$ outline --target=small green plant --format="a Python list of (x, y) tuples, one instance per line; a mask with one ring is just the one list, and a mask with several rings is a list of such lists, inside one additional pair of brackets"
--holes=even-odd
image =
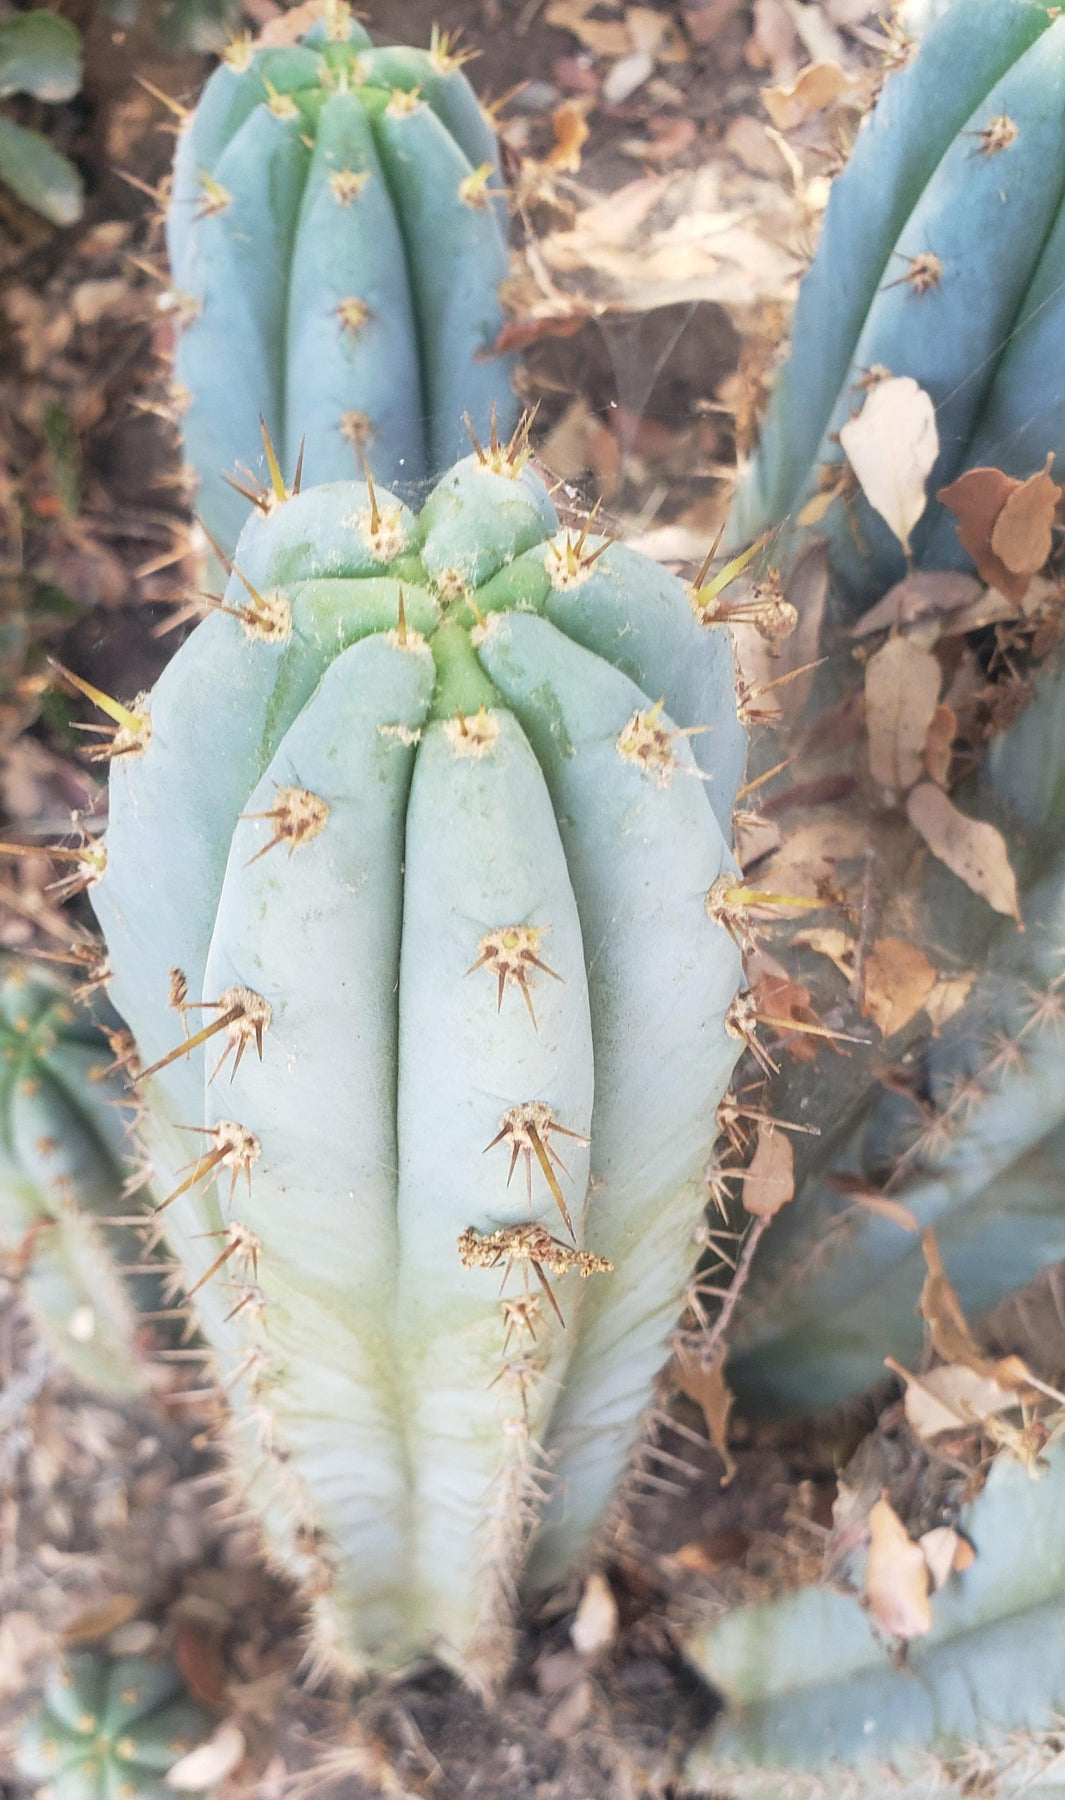
[(260, 423), (264, 421), (283, 468), (295, 469), (304, 442), (304, 483), (352, 477), (366, 458), (375, 478), (410, 492), (442, 473), (468, 446), (462, 415), (486, 438), (494, 414), (504, 435), (516, 421), (517, 404), (510, 387), (511, 360), (491, 354), (503, 320), (497, 291), (508, 267), (506, 202), (501, 189), (494, 130), (461, 69), (466, 57), (437, 33), (429, 50), (375, 46), (342, 0), (334, 0), (299, 46), (255, 49), (245, 40), (228, 51), (179, 137), (166, 230), (180, 333), (173, 365), (187, 457), (199, 484), (197, 511), (226, 554), (231, 553), (248, 512), (248, 470), (263, 472), (267, 505), (277, 484), (262, 457)]
[(498, 1683), (510, 1657), (515, 1590), (532, 1536), (531, 1583), (555, 1582), (584, 1555), (637, 1441), (694, 1270), (717, 1103), (753, 1019), (742, 1003), (740, 954), (726, 925), (737, 889), (728, 836), (746, 751), (729, 639), (712, 598), (588, 530), (565, 533), (520, 444), (491, 443), (441, 480), (418, 517), (372, 487), (339, 483), (293, 495), (246, 526), (224, 604), (196, 630), (114, 741), (106, 870), (92, 891), (114, 971), (112, 998), (135, 1033), (146, 1070), (138, 1085), (160, 1217), (234, 1408), (234, 1456), (276, 1561), (312, 1591), (317, 1652), (328, 1665), (395, 1667), (431, 1649), (475, 1682)]
[(23, 1729), (16, 1744), (15, 1761), (20, 1775), (45, 1784), (53, 1800), (172, 1800), (179, 1792), (165, 1777), (206, 1736), (211, 1725), (207, 1714), (186, 1696), (180, 1678), (170, 1665), (129, 1657), (111, 1661), (97, 1654), (81, 1653), (65, 1659), (48, 1681), (40, 1709)]
[[(81, 40), (76, 28), (55, 13), (39, 10), (0, 19), (0, 99), (22, 92), (44, 102), (60, 103), (74, 97), (82, 83)], [(69, 226), (81, 217), (84, 200), (82, 177), (70, 161), (54, 149), (44, 136), (0, 114), (0, 178), (21, 201), (57, 226)]]

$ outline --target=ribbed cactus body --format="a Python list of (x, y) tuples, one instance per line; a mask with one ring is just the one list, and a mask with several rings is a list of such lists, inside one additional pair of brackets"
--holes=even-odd
[(164, 1777), (209, 1732), (209, 1716), (185, 1695), (180, 1679), (171, 1666), (128, 1657), (113, 1661), (87, 1652), (68, 1658), (49, 1679), (40, 1709), (20, 1734), (14, 1755), (20, 1774), (46, 1784), (52, 1800), (172, 1800), (177, 1791)]
[(699, 624), (681, 582), (603, 540), (564, 535), (540, 481), (505, 452), (461, 462), (434, 491), (419, 517), (353, 483), (308, 490), (246, 527), (228, 600), (242, 616), (208, 618), (176, 656), (150, 698), (151, 744), (112, 768), (108, 869), (94, 895), (115, 972), (112, 992), (149, 1066), (181, 1042), (171, 969), (181, 969), (189, 1031), (238, 1009), (229, 1026), (143, 1083), (159, 1198), (185, 1182), (178, 1164), (226, 1150), (162, 1215), (191, 1287), (212, 1269), (194, 1302), (234, 1398), (241, 1466), (279, 1562), (314, 1585), (319, 1648), (346, 1663), (395, 1666), (429, 1648), (481, 1681), (501, 1674), (525, 1543), (547, 1509), (535, 1579), (552, 1580), (583, 1551), (635, 1443), (694, 1262), (717, 1103), (740, 1047), (724, 1023), (742, 975), (732, 938), (706, 914), (707, 889), (732, 864), (727, 832), (745, 755), (727, 634)]
[[(858, 411), (877, 372), (914, 377), (934, 401), (941, 452), (927, 484), (929, 495), (967, 468), (992, 464), (1022, 479), (1043, 466), (1048, 449), (1065, 454), (1065, 387), (1058, 354), (1065, 312), (1065, 24), (1052, 9), (1028, 0), (957, 0), (934, 21), (910, 66), (890, 76), (846, 168), (833, 186), (816, 258), (800, 289), (788, 361), (776, 382), (756, 454), (735, 503), (729, 534), (741, 542), (796, 514), (824, 482), (842, 473), (843, 452), (833, 435)], [(859, 603), (906, 572), (899, 541), (860, 495), (836, 499), (818, 528), (830, 537), (837, 573)], [(953, 516), (933, 499), (912, 536), (913, 553), (922, 567), (965, 566)]]
[[(915, 1310), (926, 1270), (919, 1233), (933, 1226), (948, 1276), (973, 1317), (1065, 1256), (1065, 1011), (1060, 1003), (1061, 946), (1065, 932), (1065, 868), (1061, 861), (1064, 678), (1054, 668), (1045, 673), (1027, 710), (991, 747), (986, 764), (966, 797), (967, 809), (1004, 829), (1020, 881), (1026, 930), (1002, 923), (988, 950), (988, 909), (943, 872), (930, 869), (924, 909), (939, 942), (963, 964), (985, 965), (963, 1010), (907, 1060), (913, 1099), (891, 1090), (875, 1090), (846, 1143), (834, 1138), (831, 1097), (819, 1116), (825, 1128), (825, 1154), (813, 1149), (813, 1169), (792, 1205), (779, 1215), (759, 1252), (734, 1331), (729, 1375), (741, 1404), (752, 1413), (785, 1414), (837, 1403), (878, 1381), (888, 1354), (912, 1365), (922, 1351), (923, 1325)], [(912, 1227), (847, 1196), (854, 1185), (902, 1204), (913, 1217)]]
[(123, 1282), (117, 1264), (140, 1261), (140, 1242), (132, 1232), (102, 1226), (98, 1218), (127, 1212), (123, 1191), (128, 1169), (130, 1116), (123, 1083), (109, 1068), (113, 1058), (106, 1038), (86, 1008), (76, 1006), (60, 981), (9, 956), (0, 960), (0, 1248), (22, 1272), (23, 1290), (40, 1327), (58, 1357), (85, 1383), (119, 1393), (134, 1393), (144, 1386), (145, 1364), (136, 1347), (135, 1289)]
[(487, 439), (495, 406), (501, 430), (510, 430), (517, 406), (508, 381), (512, 362), (489, 354), (503, 320), (497, 290), (507, 271), (507, 229), (494, 134), (454, 56), (445, 49), (375, 48), (344, 7), (335, 7), (298, 46), (232, 53), (214, 73), (179, 139), (166, 235), (181, 326), (173, 372), (183, 397), (185, 452), (200, 482), (197, 510), (225, 551), (233, 550), (248, 503), (222, 479), (239, 465), (263, 473), (261, 420), (290, 476), (306, 440), (303, 474), (306, 484), (352, 476), (364, 454), (379, 480), (411, 486), (442, 473), (467, 446), (463, 412)]
[(726, 1699), (726, 1710), (689, 1760), (688, 1778), (696, 1790), (731, 1800), (814, 1800), (830, 1794), (844, 1800), (934, 1800), (958, 1800), (970, 1793), (1061, 1795), (1057, 1736), (1065, 1697), (1065, 1536), (1060, 1529), (1065, 1493), (1065, 1456), (1057, 1443), (1048, 1450), (1043, 1479), (1004, 1455), (996, 1462), (979, 1497), (964, 1509), (957, 1526), (976, 1550), (973, 1562), (932, 1599), (932, 1630), (909, 1644), (905, 1667), (896, 1667), (855, 1596), (815, 1585), (786, 1592), (771, 1600), (739, 1608), (692, 1636), (686, 1649), (703, 1675)]

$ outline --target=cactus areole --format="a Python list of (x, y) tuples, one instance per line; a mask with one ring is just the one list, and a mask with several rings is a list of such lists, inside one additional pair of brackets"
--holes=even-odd
[(149, 697), (135, 751), (112, 764), (108, 866), (93, 894), (114, 968), (113, 999), (137, 1036), (159, 1215), (232, 1399), (240, 1476), (276, 1559), (312, 1591), (319, 1652), (339, 1667), (397, 1666), (428, 1649), (488, 1684), (506, 1669), (513, 1598), (531, 1535), (530, 1582), (554, 1582), (584, 1553), (632, 1452), (696, 1263), (716, 1105), (735, 1062), (739, 950), (706, 905), (711, 886), (734, 869), (728, 831), (746, 751), (727, 628), (700, 622), (698, 596), (645, 558), (587, 533), (563, 533), (545, 489), (514, 445), (482, 451), (452, 469), (418, 516), (358, 483), (308, 489), (246, 526), (224, 606), (192, 633)]
[(167, 229), (178, 337), (173, 369), (187, 457), (199, 484), (197, 509), (214, 538), (231, 554), (248, 510), (247, 498), (223, 477), (265, 473), (259, 423), (264, 420), (284, 470), (292, 472), (306, 441), (305, 482), (320, 482), (355, 476), (364, 455), (378, 480), (407, 487), (441, 475), (464, 450), (463, 412), (484, 437), (494, 408), (507, 432), (517, 418), (508, 360), (490, 355), (503, 321), (497, 290), (507, 271), (507, 210), (500, 186), (494, 130), (461, 70), (464, 57), (436, 33), (430, 51), (374, 46), (347, 6), (333, 0), (299, 46), (253, 50), (249, 42), (235, 45), (213, 76), (179, 136)]
[[(840, 582), (860, 604), (906, 573), (906, 560), (899, 541), (851, 483), (837, 435), (881, 375), (913, 377), (934, 402), (940, 453), (926, 488), (932, 499), (910, 539), (918, 567), (969, 567), (952, 514), (933, 496), (967, 469), (992, 465), (1021, 480), (1043, 468), (1049, 450), (1065, 456), (1065, 390), (1061, 346), (1065, 322), (1065, 21), (1058, 8), (1031, 0), (955, 0), (932, 25), (910, 65), (890, 76), (830, 197), (816, 258), (799, 291), (789, 359), (777, 379), (758, 447), (730, 519), (730, 538), (743, 543), (813, 504), (810, 516), (829, 537)], [(906, 446), (897, 446), (902, 473)]]

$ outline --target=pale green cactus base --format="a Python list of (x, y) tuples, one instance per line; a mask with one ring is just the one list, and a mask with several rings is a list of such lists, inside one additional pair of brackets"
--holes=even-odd
[(112, 1662), (89, 1652), (70, 1656), (49, 1679), (39, 1713), (21, 1730), (14, 1757), (20, 1774), (44, 1784), (52, 1800), (172, 1800), (180, 1792), (166, 1781), (167, 1773), (209, 1733), (210, 1717), (185, 1695), (180, 1679), (171, 1665), (150, 1663), (140, 1658), (123, 1658)]
[(1039, 1480), (1004, 1455), (994, 1464), (983, 1491), (957, 1523), (977, 1551), (972, 1565), (933, 1597), (933, 1630), (910, 1643), (905, 1667), (896, 1669), (856, 1599), (828, 1588), (808, 1587), (730, 1613), (688, 1638), (685, 1650), (703, 1677), (725, 1697), (725, 1712), (690, 1757), (685, 1775), (696, 1791), (731, 1800), (957, 1800), (976, 1793), (1000, 1800), (1036, 1793), (1043, 1800), (1065, 1792), (1059, 1724), (1065, 1700), (1065, 1455), (1059, 1443), (1047, 1452), (1048, 1471)]
[(180, 1265), (232, 1408), (235, 1466), (275, 1562), (312, 1593), (317, 1654), (333, 1668), (399, 1667), (430, 1651), (485, 1687), (504, 1676), (528, 1540), (537, 1537), (531, 1580), (554, 1582), (583, 1557), (636, 1442), (693, 1273), (717, 1106), (741, 1045), (727, 1023), (742, 975), (736, 944), (706, 906), (711, 886), (734, 871), (727, 835), (746, 750), (727, 631), (704, 624), (684, 584), (617, 545), (565, 533), (518, 444), (460, 462), (415, 517), (389, 496), (346, 483), (303, 492), (247, 526), (224, 613), (210, 617), (183, 646), (148, 699), (140, 751), (112, 764), (108, 869), (93, 893), (114, 970), (112, 997), (138, 1037), (160, 1224)]

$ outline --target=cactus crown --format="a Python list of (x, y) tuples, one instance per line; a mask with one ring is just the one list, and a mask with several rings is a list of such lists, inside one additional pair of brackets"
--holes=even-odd
[(172, 1800), (177, 1791), (164, 1777), (207, 1734), (208, 1716), (184, 1694), (182, 1683), (172, 1667), (131, 1657), (111, 1661), (87, 1652), (69, 1657), (49, 1678), (38, 1714), (24, 1727), (16, 1747), (16, 1763), (21, 1774), (45, 1783), (54, 1800)]

